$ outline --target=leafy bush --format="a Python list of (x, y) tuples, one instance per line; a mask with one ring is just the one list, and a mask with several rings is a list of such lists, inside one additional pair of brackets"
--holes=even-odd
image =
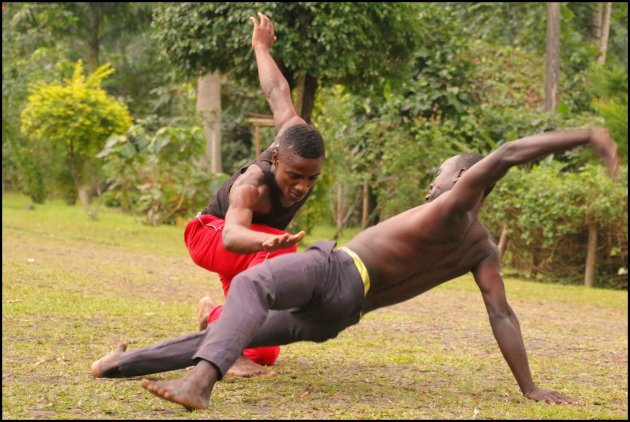
[(125, 132), (130, 125), (131, 119), (124, 105), (109, 97), (101, 87), (102, 80), (115, 71), (109, 63), (102, 66), (86, 78), (83, 74), (83, 63), (79, 60), (76, 64), (71, 78), (65, 81), (65, 85), (38, 83), (33, 86), (26, 106), (21, 113), (22, 131), (29, 139), (35, 149), (54, 155), (58, 154), (64, 157), (73, 180), (88, 214), (91, 218), (95, 217), (94, 211), (89, 208), (86, 197), (80, 194), (98, 183), (98, 179), (94, 177), (98, 172), (94, 157), (110, 135)]
[(628, 153), (628, 82), (627, 69), (619, 68), (610, 68), (594, 63), (589, 70), (594, 109), (603, 117), (612, 137), (618, 142), (618, 151), (623, 160), (627, 163)]
[(539, 274), (577, 284), (583, 284), (588, 225), (593, 224), (598, 228), (597, 275), (597, 285), (611, 287), (627, 287), (627, 243), (628, 239), (627, 180), (627, 166), (620, 181), (613, 181), (601, 165), (589, 163), (577, 171), (567, 171), (565, 164), (555, 161), (532, 167), (531, 172), (523, 168), (515, 168), (497, 184), (496, 188), (486, 201), (482, 219), (498, 238), (504, 224), (509, 238), (509, 253), (505, 260), (509, 265), (532, 276)]
[(111, 137), (98, 156), (106, 161), (103, 167), (108, 177), (109, 189), (104, 196), (110, 205), (120, 206), (124, 210), (143, 215), (147, 224), (154, 225), (175, 223), (177, 218), (186, 219), (205, 207), (211, 197), (220, 187), (227, 177), (223, 174), (210, 175), (202, 167), (203, 150), (205, 143), (200, 127), (184, 128), (162, 127), (153, 135), (147, 134), (143, 127), (134, 124), (125, 135)]

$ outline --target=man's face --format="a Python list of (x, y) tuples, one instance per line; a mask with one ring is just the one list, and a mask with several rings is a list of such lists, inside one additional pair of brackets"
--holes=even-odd
[(274, 155), (273, 162), (275, 169), (275, 179), (283, 197), (283, 206), (289, 206), (301, 201), (307, 193), (315, 184), (321, 172), (324, 160), (323, 157), (317, 158), (305, 158), (294, 155), (286, 157), (276, 153)]
[(455, 156), (445, 161), (440, 167), (433, 182), (429, 187), (429, 191), (425, 198), (427, 202), (429, 202), (435, 199), (445, 192), (449, 191), (455, 184), (461, 174), (460, 169), (457, 165)]

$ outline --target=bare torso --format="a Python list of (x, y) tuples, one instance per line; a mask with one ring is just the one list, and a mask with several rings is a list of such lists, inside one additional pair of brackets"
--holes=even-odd
[(361, 257), (369, 272), (371, 285), (363, 307), (364, 312), (403, 301), (422, 293), (444, 282), (469, 272), (495, 248), (487, 230), (477, 219), (474, 213), (465, 214), (454, 221), (443, 221), (435, 203), (429, 203), (404, 212), (364, 231), (353, 238), (347, 245)]

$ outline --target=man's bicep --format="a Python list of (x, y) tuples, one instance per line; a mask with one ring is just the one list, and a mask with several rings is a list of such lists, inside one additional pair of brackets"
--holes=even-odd
[(476, 207), (487, 189), (492, 186), (505, 174), (506, 170), (502, 168), (491, 159), (491, 157), (486, 157), (466, 171), (453, 187), (450, 199), (453, 208), (461, 212), (465, 212), (470, 211)]
[(229, 201), (230, 204), (225, 218), (226, 226), (237, 225), (243, 226), (249, 228), (253, 219), (254, 210), (259, 200), (260, 194), (258, 190), (255, 186), (247, 184), (238, 186), (234, 186), (230, 192)]

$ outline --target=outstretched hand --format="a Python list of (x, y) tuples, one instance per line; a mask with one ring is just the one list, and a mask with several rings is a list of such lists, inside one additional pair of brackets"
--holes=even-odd
[(548, 390), (535, 387), (533, 390), (525, 394), (526, 398), (536, 401), (544, 401), (550, 404), (575, 404), (580, 402), (562, 394), (552, 390)]
[(619, 171), (619, 158), (617, 154), (617, 145), (614, 140), (610, 137), (607, 129), (596, 127), (590, 128), (590, 141), (594, 150), (607, 167), (613, 179), (617, 179)]
[(254, 26), (252, 37), (252, 46), (254, 49), (259, 46), (263, 46), (271, 49), (272, 44), (277, 38), (274, 32), (274, 28), (273, 24), (267, 16), (259, 12), (258, 15), (260, 19), (259, 23), (255, 17), (249, 17)]
[(305, 233), (304, 231), (300, 231), (300, 232), (294, 235), (289, 233), (285, 233), (281, 235), (275, 235), (269, 238), (262, 243), (262, 248), (267, 251), (270, 252), (280, 249), (287, 248), (291, 247), (296, 244), (304, 237)]

